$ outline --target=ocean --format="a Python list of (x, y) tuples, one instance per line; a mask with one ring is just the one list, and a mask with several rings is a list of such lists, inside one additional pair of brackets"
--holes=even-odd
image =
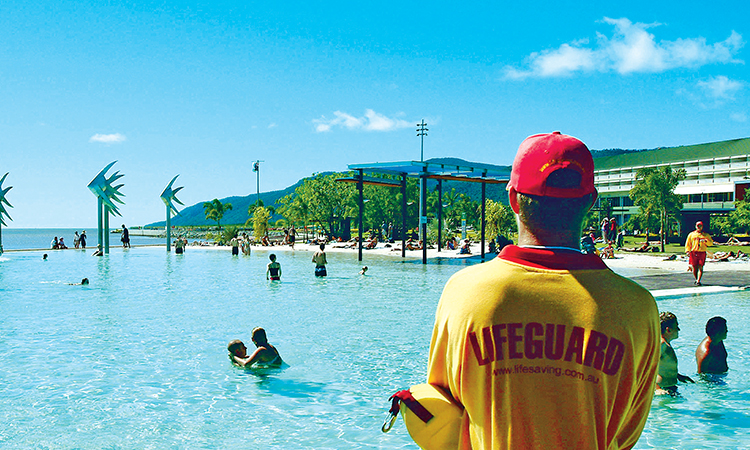
[[(91, 228), (29, 228), (7, 228), (3, 227), (1, 231), (2, 240), (1, 243), (4, 251), (17, 250), (51, 249), (51, 243), (54, 237), (63, 237), (67, 247), (74, 248), (74, 235), (75, 231), (81, 232), (85, 229), (87, 237), (87, 248), (95, 249), (97, 245), (97, 230), (95, 227)], [(165, 244), (165, 239), (152, 237), (134, 236), (131, 233), (131, 245), (152, 245)], [(119, 233), (110, 233), (110, 248), (121, 245)]]

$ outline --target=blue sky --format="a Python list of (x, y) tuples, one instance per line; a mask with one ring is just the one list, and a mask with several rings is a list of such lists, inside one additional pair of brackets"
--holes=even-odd
[(618, 148), (636, 149), (704, 143), (750, 136), (747, 3), (733, 0), (709, 6), (704, 2), (687, 1), (463, 3), (451, 2), (54, 2), (14, 1), (0, 7), (0, 176), (8, 171), (11, 227), (96, 227), (96, 199), (85, 186), (111, 160), (123, 175), (124, 206), (113, 224), (139, 225), (164, 219), (165, 208), (158, 196), (175, 174), (180, 198), (187, 206), (204, 200), (256, 193), (252, 161), (261, 160), (260, 191), (282, 189), (315, 172), (346, 169), (348, 164), (419, 159), (420, 146), (415, 124), (424, 118), (428, 125), (424, 157), (459, 157), (471, 161), (509, 165), (520, 142), (530, 134), (557, 130), (579, 137), (593, 149)]

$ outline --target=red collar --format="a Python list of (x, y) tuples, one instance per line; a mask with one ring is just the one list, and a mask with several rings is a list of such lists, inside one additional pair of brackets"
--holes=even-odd
[(571, 250), (545, 249), (522, 247), (514, 245), (509, 245), (504, 247), (498, 257), (504, 260), (531, 267), (544, 269), (557, 270), (596, 270), (607, 269), (606, 265), (596, 254), (585, 254)]

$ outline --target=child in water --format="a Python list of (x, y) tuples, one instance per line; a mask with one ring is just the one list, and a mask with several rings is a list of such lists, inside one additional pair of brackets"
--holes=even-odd
[(270, 254), (269, 257), (270, 261), (267, 266), (266, 278), (271, 280), (276, 281), (280, 280), (281, 272), (281, 265), (276, 260), (276, 254)]
[(247, 348), (241, 340), (237, 339), (230, 341), (227, 348), (229, 352), (229, 357), (233, 364), (243, 367), (249, 367), (253, 365), (260, 365), (277, 367), (281, 367), (283, 363), (279, 353), (275, 347), (268, 343), (266, 334), (264, 329), (260, 327), (256, 327), (252, 332), (252, 340), (257, 348), (253, 354), (249, 356), (247, 354)]

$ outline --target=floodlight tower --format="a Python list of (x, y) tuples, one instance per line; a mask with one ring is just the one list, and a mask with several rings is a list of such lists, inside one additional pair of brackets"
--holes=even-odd
[[(419, 232), (422, 243), (426, 249), (426, 230), (427, 226), (426, 213), (426, 178), (424, 175), (420, 177), (420, 191), (419, 214)], [(417, 136), (421, 138), (421, 145), (420, 162), (424, 162), (424, 138), (427, 134), (428, 131), (426, 122), (422, 119), (421, 123), (417, 123)], [(423, 172), (426, 170), (423, 164)]]
[(256, 206), (260, 206), (259, 187), (259, 182), (260, 164), (264, 160), (256, 160), (253, 165), (253, 172), (256, 172), (256, 191), (257, 195)]

